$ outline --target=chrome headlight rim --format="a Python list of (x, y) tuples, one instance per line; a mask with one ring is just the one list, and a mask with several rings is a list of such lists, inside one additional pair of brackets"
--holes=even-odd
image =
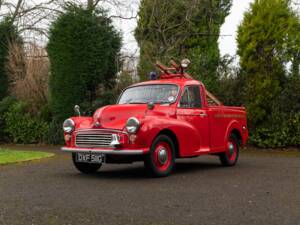
[(126, 125), (127, 126), (125, 126), (128, 133), (129, 133), (133, 134), (137, 132), (140, 127), (140, 121), (135, 117), (131, 117), (127, 120)]
[(69, 134), (73, 132), (75, 128), (75, 122), (71, 119), (66, 119), (63, 124), (63, 128), (64, 132)]

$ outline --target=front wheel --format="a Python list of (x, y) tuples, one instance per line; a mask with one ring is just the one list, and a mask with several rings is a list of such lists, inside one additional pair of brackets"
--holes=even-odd
[(101, 164), (94, 164), (78, 162), (76, 160), (76, 153), (73, 153), (72, 156), (73, 163), (76, 169), (83, 173), (88, 174), (96, 173), (100, 168), (103, 165)]
[(220, 154), (219, 157), (222, 165), (225, 166), (233, 166), (237, 163), (239, 155), (239, 142), (235, 135), (232, 134), (229, 138), (228, 142), (227, 143), (227, 147), (226, 151)]
[(151, 176), (156, 177), (162, 177), (167, 176), (172, 172), (175, 162), (175, 149), (173, 141), (166, 135), (159, 135), (154, 141), (151, 146), (149, 155), (147, 154), (144, 161), (146, 169), (147, 169)]

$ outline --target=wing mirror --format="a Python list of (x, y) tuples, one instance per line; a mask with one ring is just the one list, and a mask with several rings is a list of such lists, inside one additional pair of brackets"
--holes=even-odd
[(77, 116), (81, 116), (80, 107), (79, 105), (75, 105), (74, 108), (75, 113)]

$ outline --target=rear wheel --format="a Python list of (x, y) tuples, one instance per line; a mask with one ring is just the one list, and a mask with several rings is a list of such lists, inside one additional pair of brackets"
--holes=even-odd
[(167, 176), (172, 172), (175, 162), (175, 149), (174, 144), (170, 138), (166, 135), (159, 135), (154, 141), (151, 146), (150, 153), (146, 155), (144, 162), (146, 168), (152, 177), (162, 177)]
[(73, 163), (77, 170), (78, 170), (83, 173), (88, 174), (95, 173), (99, 170), (102, 165), (103, 164), (96, 164), (86, 163), (76, 162), (76, 153), (72, 153), (72, 157)]
[(239, 155), (239, 142), (235, 135), (231, 134), (227, 142), (227, 147), (226, 151), (220, 154), (219, 157), (221, 162), (223, 166), (233, 166), (237, 163)]

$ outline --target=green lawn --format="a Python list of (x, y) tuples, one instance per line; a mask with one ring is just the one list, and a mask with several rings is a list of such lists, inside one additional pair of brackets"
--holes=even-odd
[(14, 163), (22, 162), (40, 159), (45, 158), (52, 157), (55, 155), (51, 153), (50, 153), (34, 151), (18, 151), (6, 149), (1, 149), (0, 147), (0, 165)]

